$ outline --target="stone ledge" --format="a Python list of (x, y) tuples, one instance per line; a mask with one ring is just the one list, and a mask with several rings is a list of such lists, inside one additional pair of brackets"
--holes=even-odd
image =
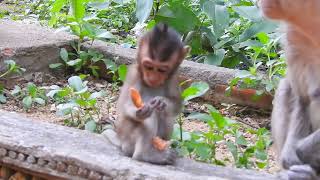
[(41, 122), (30, 120), (16, 113), (0, 110), (0, 163), (18, 168), (26, 169), (35, 173), (63, 179), (90, 179), (95, 180), (118, 179), (182, 179), (186, 180), (191, 179), (201, 180), (208, 179), (235, 179), (248, 180), (277, 179), (273, 175), (242, 169), (235, 169), (210, 165), (186, 159), (179, 159), (175, 166), (158, 166), (136, 161), (129, 158), (121, 156), (119, 151), (106, 140), (103, 136), (72, 128)]
[[(16, 60), (17, 64), (25, 68), (26, 68), (27, 72), (49, 72), (49, 64), (61, 61), (60, 60), (59, 52), (61, 47), (65, 47), (70, 46), (70, 42), (76, 40), (77, 37), (64, 32), (55, 33), (54, 30), (48, 28), (42, 27), (38, 25), (12, 21), (8, 20), (0, 20), (0, 67), (3, 67), (3, 61), (7, 59), (11, 59)], [(7, 49), (13, 50), (12, 57), (5, 57), (2, 50)]]

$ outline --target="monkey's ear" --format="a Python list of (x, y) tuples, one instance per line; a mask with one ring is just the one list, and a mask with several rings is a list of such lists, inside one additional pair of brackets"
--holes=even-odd
[(183, 47), (182, 52), (182, 57), (185, 58), (191, 50), (191, 47), (187, 45)]

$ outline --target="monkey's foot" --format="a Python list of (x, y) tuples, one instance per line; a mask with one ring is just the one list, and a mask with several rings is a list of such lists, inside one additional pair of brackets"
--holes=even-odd
[(169, 141), (166, 141), (157, 136), (157, 137), (152, 138), (152, 143), (154, 147), (155, 148), (160, 151), (163, 151), (168, 148), (169, 144), (170, 144)]
[(291, 180), (318, 180), (318, 178), (315, 172), (312, 167), (306, 164), (304, 165), (297, 165), (291, 166), (289, 170), (287, 172), (288, 178), (286, 179)]

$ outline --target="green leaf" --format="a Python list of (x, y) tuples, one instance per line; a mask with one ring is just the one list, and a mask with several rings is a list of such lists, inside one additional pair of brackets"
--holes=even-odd
[(199, 143), (195, 150), (195, 153), (199, 156), (200, 156), (201, 159), (205, 160), (210, 158), (211, 148), (210, 149), (209, 145), (202, 143), (200, 145)]
[(66, 64), (70, 66), (74, 66), (79, 64), (83, 61), (80, 59), (74, 59), (76, 60), (71, 60), (66, 62)]
[(113, 36), (109, 31), (105, 30), (102, 30), (98, 32), (97, 38), (108, 39), (112, 39), (113, 37)]
[(255, 6), (234, 6), (231, 8), (241, 16), (252, 21), (257, 22), (262, 20), (263, 19), (262, 16), (261, 11)]
[(189, 115), (186, 119), (191, 120), (195, 119), (200, 120), (206, 122), (212, 120), (212, 117), (210, 115), (203, 113), (193, 113)]
[(152, 9), (153, 5), (153, 0), (136, 0), (136, 16), (138, 19), (140, 23), (144, 23), (148, 18)]
[[(184, 6), (183, 3), (173, 1), (168, 4), (162, 5), (155, 18), (156, 23), (162, 22), (166, 23), (170, 26), (182, 33), (186, 33), (195, 29), (195, 27), (201, 24), (200, 20), (198, 18), (191, 8), (189, 7)], [(188, 21), (188, 23), (185, 23), (186, 18)]]
[(85, 130), (92, 132), (95, 132), (97, 126), (95, 121), (93, 120), (88, 121), (85, 125)]
[(68, 82), (70, 86), (71, 87), (76, 91), (78, 92), (84, 89), (85, 87), (83, 83), (81, 78), (78, 76), (73, 76), (69, 78), (68, 81)]
[(37, 93), (37, 89), (36, 85), (32, 83), (28, 83), (27, 88), (28, 93), (31, 97), (35, 98)]
[(60, 52), (60, 56), (63, 61), (66, 62), (67, 62), (69, 58), (68, 57), (68, 53), (66, 49), (65, 48), (61, 48)]
[(55, 64), (51, 64), (50, 63), (49, 68), (54, 69), (58, 68), (64, 65), (61, 63), (53, 63)]
[(25, 109), (29, 109), (31, 107), (32, 103), (32, 97), (31, 96), (27, 96), (23, 98), (22, 102), (23, 106)]
[(117, 66), (115, 62), (109, 59), (105, 59), (104, 62), (108, 70), (111, 70), (113, 73), (117, 71)]
[(11, 92), (11, 95), (16, 96), (20, 94), (22, 89), (21, 88), (21, 87), (17, 85), (16, 84), (14, 88)]
[(193, 82), (189, 87), (182, 92), (182, 99), (183, 97), (184, 101), (188, 101), (195, 98), (199, 97), (205, 94), (209, 89), (209, 85), (205, 82)]
[(127, 71), (127, 66), (125, 64), (121, 64), (118, 68), (118, 73), (120, 82), (121, 80), (123, 83), (126, 77)]
[(247, 40), (253, 37), (258, 33), (263, 32), (267, 33), (275, 31), (275, 30), (277, 26), (278, 25), (273, 22), (267, 21), (263, 21), (255, 23), (247, 29), (240, 35), (240, 40), (238, 41), (242, 42)]
[(236, 142), (238, 145), (242, 145), (246, 146), (248, 144), (247, 141), (243, 135), (240, 135), (240, 136), (236, 138)]
[(7, 99), (6, 101), (7, 98), (3, 95), (5, 94), (0, 93), (0, 103), (6, 103)]
[(110, 1), (106, 1), (108, 2), (92, 2), (88, 3), (89, 6), (95, 8), (97, 10), (103, 10), (108, 8), (110, 4)]
[(220, 66), (224, 58), (225, 54), (225, 50), (224, 49), (220, 49), (218, 50), (214, 53), (212, 53), (206, 56), (205, 61), (203, 61), (207, 64), (213, 65)]
[(227, 6), (217, 5), (215, 7), (215, 20), (213, 25), (214, 27), (215, 36), (220, 37), (224, 34), (225, 28), (226, 30), (229, 25), (229, 14), (227, 10)]
[(268, 156), (266, 152), (262, 150), (256, 150), (255, 153), (255, 157), (261, 160), (267, 160)]
[(227, 144), (227, 146), (233, 157), (236, 162), (238, 158), (238, 154), (237, 147), (233, 142), (229, 141), (225, 143)]
[(70, 0), (71, 4), (70, 9), (72, 14), (77, 21), (78, 21), (82, 20), (85, 14), (85, 9), (84, 0)]
[(202, 7), (203, 11), (207, 14), (210, 19), (214, 22), (216, 18), (215, 17), (215, 7), (216, 3), (212, 1), (206, 1), (203, 5)]
[(268, 162), (260, 162), (256, 161), (256, 166), (257, 164), (258, 168), (262, 169), (266, 167), (267, 163)]
[(99, 91), (101, 92), (95, 92), (90, 95), (89, 99), (97, 99), (102, 97), (106, 94), (105, 93), (104, 91)]
[(50, 11), (52, 12), (50, 13), (56, 13), (60, 12), (60, 11), (65, 4), (66, 4), (67, 0), (55, 0)]
[(41, 105), (45, 105), (45, 100), (41, 98), (34, 98), (34, 101), (39, 104)]

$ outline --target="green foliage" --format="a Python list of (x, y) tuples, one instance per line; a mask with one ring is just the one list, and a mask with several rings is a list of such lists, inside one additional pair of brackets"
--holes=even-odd
[(5, 64), (4, 71), (2, 72), (0, 72), (0, 103), (6, 103), (7, 99), (5, 95), (4, 96), (5, 91), (5, 87), (4, 84), (1, 83), (1, 80), (9, 76), (9, 75), (16, 74), (22, 74), (25, 70), (26, 69), (22, 68), (16, 64), (16, 62), (12, 60), (5, 60), (4, 63)]
[[(209, 113), (194, 113), (186, 118), (190, 120), (197, 119), (206, 122), (209, 128), (208, 132), (181, 132), (183, 129), (177, 127), (174, 129), (173, 138), (176, 140), (174, 144), (175, 146), (182, 155), (188, 155), (202, 161), (219, 165), (225, 165), (231, 159), (218, 159), (217, 152), (218, 147), (226, 146), (233, 158), (233, 161), (236, 167), (241, 168), (264, 168), (267, 164), (267, 148), (270, 146), (271, 142), (269, 138), (269, 132), (264, 128), (256, 130), (248, 128), (239, 131), (243, 128), (239, 124), (229, 119), (222, 116), (215, 108), (210, 105), (206, 105)], [(245, 138), (249, 135), (255, 138), (249, 138), (251, 139)], [(181, 133), (183, 136), (183, 141), (181, 141)]]
[(51, 90), (46, 95), (58, 103), (56, 113), (57, 115), (66, 117), (64, 123), (69, 126), (72, 126), (88, 130), (92, 132), (100, 132), (103, 130), (101, 125), (97, 123), (100, 119), (100, 109), (97, 104), (98, 99), (106, 95), (103, 91), (91, 93), (88, 89), (87, 85), (87, 81), (83, 81), (80, 76), (73, 76), (68, 79), (68, 85), (65, 87), (60, 87), (56, 85), (51, 86)]
[(16, 84), (13, 90), (11, 91), (11, 95), (16, 99), (21, 101), (22, 104), (24, 109), (29, 110), (32, 106), (39, 105), (44, 106), (46, 103), (47, 99), (45, 95), (45, 90), (42, 88), (38, 87), (34, 84), (32, 83), (28, 83), (26, 87), (22, 88)]

